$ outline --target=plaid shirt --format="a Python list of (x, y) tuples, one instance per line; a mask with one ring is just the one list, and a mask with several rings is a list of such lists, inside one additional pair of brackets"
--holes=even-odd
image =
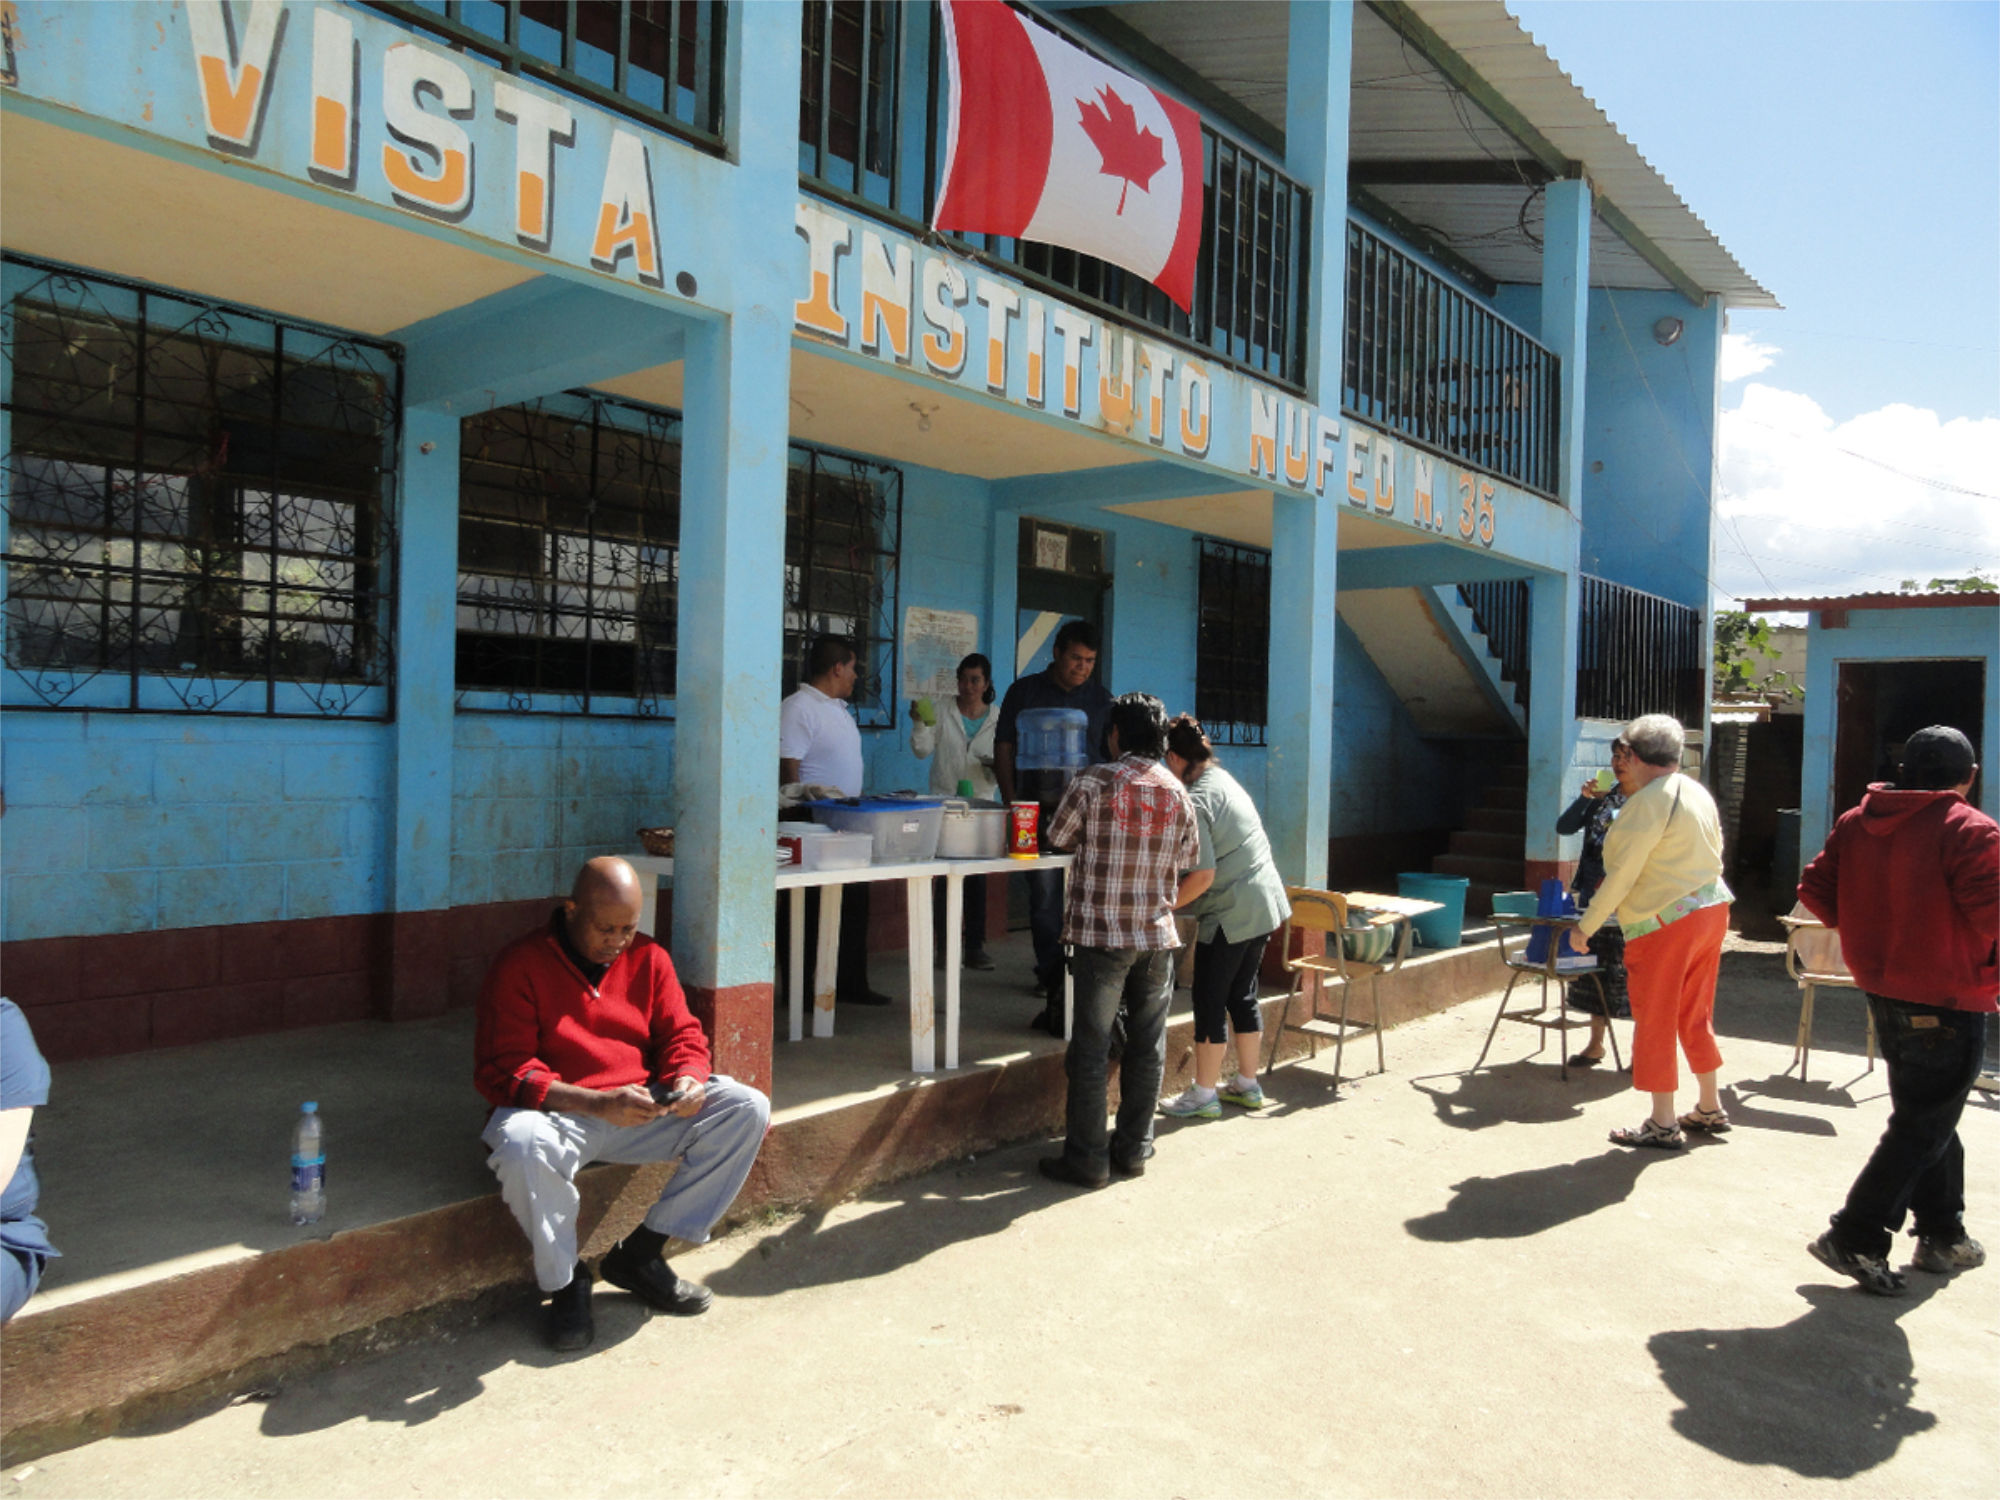
[(1062, 941), (1080, 946), (1137, 950), (1169, 950), (1180, 946), (1173, 919), (1173, 904), (1181, 875), (1199, 862), (1199, 832), (1193, 804), (1177, 778), (1160, 762), (1129, 754), (1115, 762), (1088, 767), (1070, 783), (1048, 832), (1053, 846), (1076, 853), (1069, 872)]

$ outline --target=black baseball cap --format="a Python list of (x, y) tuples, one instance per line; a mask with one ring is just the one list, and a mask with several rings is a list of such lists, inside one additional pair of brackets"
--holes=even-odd
[(1951, 726), (1935, 725), (1914, 732), (1906, 741), (1902, 755), (1901, 774), (1903, 782), (1950, 787), (1971, 777), (1976, 759), (1973, 746), (1965, 734)]

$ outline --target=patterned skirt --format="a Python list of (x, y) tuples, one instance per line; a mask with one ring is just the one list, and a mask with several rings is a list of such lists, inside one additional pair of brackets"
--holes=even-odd
[[(1611, 1017), (1618, 1019), (1630, 1019), (1624, 958), (1625, 935), (1613, 921), (1590, 937), (1587, 948), (1600, 962), (1595, 981), (1601, 982)], [(1599, 1002), (1598, 983), (1586, 976), (1574, 979), (1568, 984), (1567, 1001), (1570, 1008), (1592, 1015), (1601, 1014), (1604, 1008)]]

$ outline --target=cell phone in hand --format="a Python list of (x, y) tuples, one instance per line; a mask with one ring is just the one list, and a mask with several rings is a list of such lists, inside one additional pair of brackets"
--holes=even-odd
[(682, 1077), (671, 1085), (663, 1082), (655, 1082), (649, 1088), (657, 1104), (670, 1107), (685, 1101), (693, 1092), (696, 1086), (692, 1080)]

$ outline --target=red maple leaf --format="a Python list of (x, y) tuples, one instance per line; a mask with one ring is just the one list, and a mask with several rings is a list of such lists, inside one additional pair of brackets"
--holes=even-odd
[(1135, 184), (1147, 192), (1151, 178), (1165, 166), (1162, 139), (1149, 129), (1138, 128), (1134, 110), (1109, 86), (1101, 89), (1102, 107), (1079, 98), (1080, 124), (1100, 153), (1102, 174), (1125, 178), (1116, 212), (1121, 215), (1130, 186)]

